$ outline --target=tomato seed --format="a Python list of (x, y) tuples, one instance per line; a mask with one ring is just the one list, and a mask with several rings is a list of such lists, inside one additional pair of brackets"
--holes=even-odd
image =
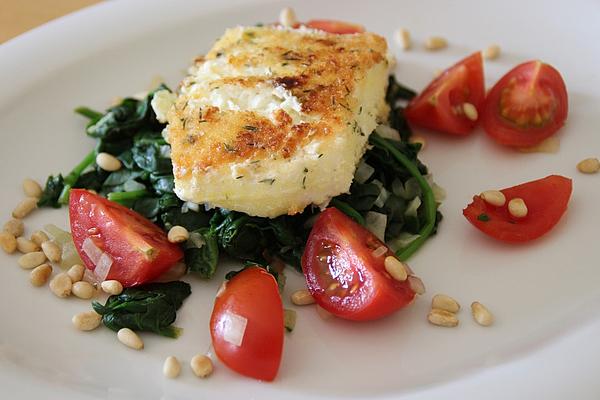
[(464, 114), (469, 120), (473, 121), (477, 121), (478, 117), (478, 112), (476, 108), (473, 104), (467, 102), (462, 104), (462, 110)]

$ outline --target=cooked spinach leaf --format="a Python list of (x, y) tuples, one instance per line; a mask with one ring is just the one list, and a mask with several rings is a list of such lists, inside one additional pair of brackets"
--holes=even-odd
[(102, 320), (105, 326), (114, 331), (124, 328), (129, 328), (136, 331), (150, 331), (166, 337), (176, 338), (181, 334), (182, 329), (171, 325), (176, 320), (176, 312), (181, 306), (183, 302), (191, 293), (190, 285), (181, 281), (175, 281), (166, 283), (153, 283), (141, 286), (124, 289), (121, 294), (110, 296), (104, 306), (96, 301), (92, 302), (92, 306), (96, 312), (102, 316)]
[(210, 279), (215, 273), (218, 261), (219, 253), (219, 247), (216, 232), (210, 228), (201, 228), (194, 231), (190, 232), (190, 237), (185, 246), (185, 261), (188, 271), (194, 272), (204, 279)]

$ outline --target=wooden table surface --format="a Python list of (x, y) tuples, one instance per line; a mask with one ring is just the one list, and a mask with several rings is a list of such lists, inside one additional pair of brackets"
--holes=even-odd
[(0, 44), (18, 35), (44, 23), (61, 16), (99, 2), (101, 0), (0, 0)]

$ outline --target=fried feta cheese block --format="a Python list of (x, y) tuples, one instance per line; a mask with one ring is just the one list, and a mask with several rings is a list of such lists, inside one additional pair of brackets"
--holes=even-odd
[(314, 30), (271, 27), (237, 27), (226, 31), (206, 56), (198, 59), (181, 85), (178, 98), (167, 114), (168, 124), (165, 135), (172, 147), (176, 194), (183, 200), (243, 212), (253, 216), (270, 217), (301, 212), (308, 204), (324, 206), (335, 196), (348, 191), (358, 162), (366, 149), (368, 137), (378, 123), (385, 120), (389, 111), (385, 99), (389, 68), (386, 39), (371, 33), (336, 35)]

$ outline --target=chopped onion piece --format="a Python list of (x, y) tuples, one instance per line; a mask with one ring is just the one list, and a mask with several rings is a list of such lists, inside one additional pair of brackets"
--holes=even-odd
[(381, 257), (382, 255), (386, 254), (388, 250), (386, 246), (379, 246), (379, 247), (375, 249), (372, 253), (373, 256), (377, 258), (377, 257)]
[(191, 232), (187, 242), (187, 247), (190, 248), (202, 248), (206, 243), (201, 234), (197, 232)]
[(159, 151), (160, 157), (170, 159), (171, 157), (171, 146), (167, 145), (162, 145), (159, 147)]
[(389, 192), (384, 188), (383, 183), (378, 180), (375, 180), (371, 182), (380, 188), (380, 192), (374, 203), (377, 207), (382, 208), (387, 200), (389, 196)]
[(374, 234), (378, 238), (382, 241), (384, 241), (386, 227), (387, 225), (387, 215), (380, 213), (370, 211), (365, 215), (366, 228)]
[(83, 263), (78, 253), (73, 241), (72, 236), (68, 231), (65, 231), (52, 224), (48, 224), (43, 228), (48, 232), (52, 238), (62, 249), (61, 259), (59, 266), (63, 269), (69, 268), (76, 264), (83, 264)]
[(395, 129), (394, 129), (389, 126), (385, 125), (378, 125), (375, 130), (375, 132), (384, 138), (399, 141), (401, 141), (400, 133)]
[(417, 234), (411, 234), (407, 232), (402, 232), (399, 236), (388, 243), (388, 244), (393, 251), (398, 251), (406, 247), (415, 240), (421, 236)]
[(123, 185), (123, 190), (127, 192), (142, 190), (146, 189), (145, 185), (142, 184), (132, 179), (126, 181)]
[(356, 182), (361, 183), (361, 184), (366, 182), (373, 174), (375, 170), (372, 166), (368, 165), (362, 158), (359, 163), (355, 172), (354, 179)]
[(196, 203), (188, 201), (186, 202), (184, 202), (181, 208), (181, 212), (183, 213), (187, 213), (189, 211), (199, 212), (200, 208), (200, 205)]
[(431, 186), (434, 197), (434, 200), (438, 203), (442, 203), (446, 198), (446, 191), (445, 189), (434, 182)]
[(407, 216), (416, 217), (417, 215), (417, 211), (420, 206), (422, 203), (420, 197), (415, 197), (408, 205), (405, 211), (405, 215)]
[(88, 237), (84, 241), (82, 245), (82, 250), (93, 263), (97, 265), (100, 259), (104, 253), (100, 248), (96, 246), (92, 239)]
[(114, 260), (106, 253), (102, 253), (98, 261), (94, 270), (95, 275), (97, 276), (100, 281), (104, 281), (108, 275)]
[(236, 346), (241, 346), (245, 332), (248, 320), (244, 317), (234, 313), (230, 311), (226, 311), (222, 318), (220, 322), (222, 328), (223, 338), (226, 341)]

